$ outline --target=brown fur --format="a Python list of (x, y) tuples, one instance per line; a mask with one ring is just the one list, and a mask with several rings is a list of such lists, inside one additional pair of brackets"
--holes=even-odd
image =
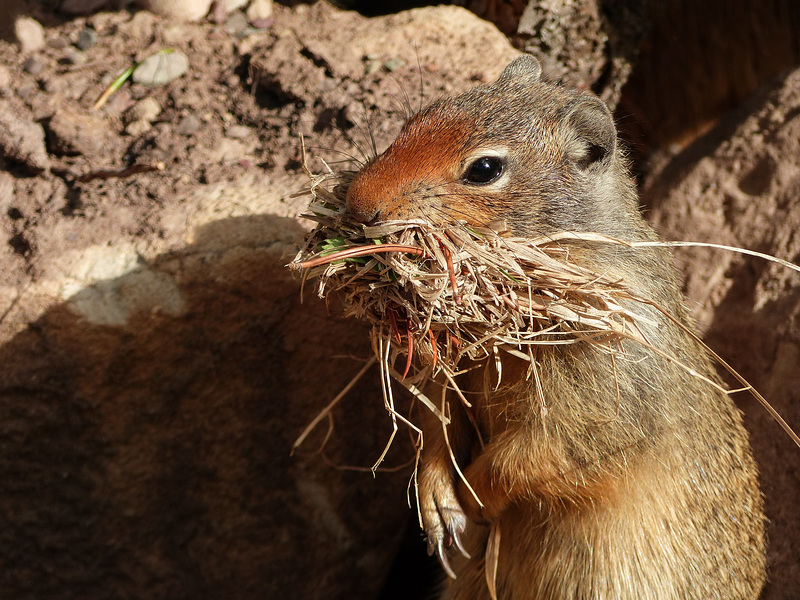
[[(442, 597), (453, 600), (488, 600), (484, 558), (491, 524), (500, 534), (497, 587), (501, 599), (756, 599), (765, 581), (762, 501), (754, 463), (739, 413), (728, 396), (638, 343), (625, 341), (613, 346), (613, 356), (592, 345), (539, 346), (534, 354), (544, 394), (544, 408), (524, 361), (504, 357), (502, 382), (494, 381), (493, 366), (478, 367), (460, 380), (473, 408), (445, 393), (443, 401), (453, 420), (446, 433), (462, 471), (484, 506), (480, 506), (452, 466), (440, 421), (430, 414), (423, 415), (424, 444), (420, 475), (420, 506), (430, 546), (443, 554), (450, 543), (464, 544), (472, 558), (451, 555), (456, 576)], [(541, 81), (536, 60), (524, 56), (508, 66), (497, 82), (437, 102), (410, 119), (393, 145), (357, 175), (348, 192), (348, 209), (362, 222), (421, 217), (435, 222), (481, 224), (503, 218), (516, 235), (535, 237), (559, 231), (592, 231), (627, 240), (656, 239), (639, 212), (636, 194), (617, 144), (612, 117), (601, 101)], [(598, 271), (621, 276), (635, 292), (652, 300), (691, 329), (668, 251), (573, 244), (571, 258)], [(704, 348), (655, 308), (638, 304), (630, 308), (653, 321), (641, 329), (651, 344), (707, 378), (716, 378)], [(482, 156), (502, 157), (505, 169), (497, 180), (480, 186), (465, 180), (470, 164)]]

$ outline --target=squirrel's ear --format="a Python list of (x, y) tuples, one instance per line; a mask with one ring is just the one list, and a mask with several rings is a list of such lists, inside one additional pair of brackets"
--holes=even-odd
[(509, 82), (514, 81), (522, 83), (533, 83), (539, 80), (542, 72), (541, 66), (539, 62), (535, 57), (526, 54), (518, 57), (506, 67), (497, 80), (498, 83)]
[(567, 141), (566, 147), (568, 158), (582, 170), (599, 163), (607, 162), (616, 154), (617, 135), (612, 116), (608, 108), (599, 98), (587, 95), (579, 97), (565, 109), (561, 121)]

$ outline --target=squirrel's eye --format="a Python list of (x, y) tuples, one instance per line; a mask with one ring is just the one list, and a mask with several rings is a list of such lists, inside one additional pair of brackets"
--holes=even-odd
[(473, 184), (487, 184), (493, 182), (502, 174), (504, 167), (503, 162), (499, 157), (481, 157), (476, 160), (468, 167), (464, 176), (464, 181)]

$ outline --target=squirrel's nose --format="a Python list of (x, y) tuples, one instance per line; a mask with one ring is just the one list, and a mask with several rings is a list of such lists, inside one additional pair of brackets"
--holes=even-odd
[(367, 191), (357, 177), (351, 184), (348, 190), (346, 198), (346, 204), (348, 212), (358, 221), (362, 223), (367, 224), (378, 220), (380, 215), (379, 203), (374, 200), (374, 196)]

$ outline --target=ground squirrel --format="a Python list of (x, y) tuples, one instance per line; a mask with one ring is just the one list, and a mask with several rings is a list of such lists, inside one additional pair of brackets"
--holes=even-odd
[[(485, 391), (487, 373), (477, 369), (462, 377), (461, 388), (471, 394), (472, 409), (453, 399), (448, 437), (461, 468), (484, 507), (480, 508), (451, 464), (438, 419), (424, 416), (424, 444), (419, 475), (420, 508), (429, 544), (455, 576), (441, 597), (460, 600), (489, 599), (484, 560), (491, 524), (500, 535), (496, 582), (497, 598), (520, 600), (756, 599), (765, 581), (764, 522), (757, 473), (739, 411), (727, 395), (641, 344), (625, 341), (616, 346), (613, 358), (590, 344), (537, 347), (536, 356), (546, 403), (546, 413), (526, 373), (528, 365), (510, 355), (503, 358), (503, 385), (495, 392)], [(643, 219), (610, 112), (599, 99), (542, 81), (539, 62), (525, 55), (510, 64), (496, 82), (436, 102), (411, 117), (393, 144), (361, 170), (348, 188), (347, 207), (362, 222), (421, 217), (433, 222), (483, 225), (502, 218), (516, 236), (536, 237), (562, 231), (594, 232), (625, 240), (655, 240), (655, 234)], [(651, 344), (707, 378), (716, 378), (707, 351), (676, 323), (692, 329), (668, 250), (571, 243), (571, 259), (602, 273), (619, 275), (636, 292), (660, 305), (676, 322), (652, 307), (637, 305), (635, 310), (651, 318), (642, 330)], [(471, 558), (454, 551), (462, 546)]]

